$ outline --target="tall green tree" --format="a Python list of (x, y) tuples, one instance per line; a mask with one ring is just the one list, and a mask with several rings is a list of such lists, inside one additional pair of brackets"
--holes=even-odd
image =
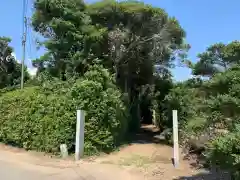
[[(11, 86), (16, 85), (20, 83), (21, 71), (21, 64), (18, 63), (12, 55), (13, 49), (13, 48), (9, 46), (9, 44), (11, 41), (11, 39), (6, 37), (0, 37), (0, 88), (4, 88), (8, 86)], [(29, 76), (26, 76), (26, 80), (28, 77)]]
[(132, 119), (139, 121), (141, 113), (140, 109), (141, 101), (149, 96), (151, 87), (154, 83), (155, 64), (159, 65), (161, 72), (166, 72), (168, 68), (173, 67), (175, 60), (185, 58), (185, 52), (187, 48), (184, 43), (185, 32), (181, 27), (176, 19), (169, 17), (163, 9), (153, 7), (137, 1), (130, 1), (118, 2), (114, 0), (107, 0), (91, 4), (86, 6), (82, 0), (35, 0), (35, 11), (32, 24), (35, 30), (41, 34), (46, 40), (43, 44), (48, 49), (48, 53), (33, 62), (40, 70), (47, 70), (53, 75), (65, 79), (68, 73), (72, 74), (74, 73), (83, 74), (90, 64), (99, 63), (115, 74), (116, 82), (121, 89), (125, 96), (125, 102), (129, 103), (131, 114), (136, 114)]
[(48, 51), (47, 53), (40, 58), (35, 60), (33, 64), (41, 70), (46, 69), (54, 76), (61, 77), (62, 79), (66, 79), (66, 74), (68, 73), (72, 74), (76, 72), (83, 74), (87, 64), (92, 64), (93, 57), (92, 48), (98, 41), (101, 37), (101, 30), (96, 30), (95, 26), (91, 25), (91, 19), (84, 11), (86, 7), (82, 0), (36, 0), (34, 4), (35, 12), (32, 18), (32, 23), (34, 30), (40, 33), (46, 40), (42, 43)]
[(201, 53), (198, 55), (199, 61), (195, 64), (193, 66), (193, 74), (196, 75), (211, 77), (216, 73), (225, 71), (231, 67), (235, 65), (236, 65), (240, 64), (240, 41), (234, 41), (228, 44), (218, 43), (214, 44), (207, 48), (206, 52)]
[(128, 96), (128, 101), (134, 105), (136, 101), (140, 101), (136, 103), (136, 106), (146, 103), (143, 100), (142, 104), (141, 100), (148, 99), (150, 87), (154, 84), (154, 79), (155, 65), (158, 65), (159, 72), (166, 72), (168, 68), (173, 67), (174, 61), (178, 58), (183, 58), (188, 47), (184, 43), (185, 32), (183, 30), (176, 19), (168, 16), (164, 10), (160, 8), (156, 8), (138, 1), (129, 1), (119, 2), (108, 0), (95, 3), (88, 6), (87, 10), (94, 24), (98, 24), (108, 29), (108, 52), (108, 56), (110, 64), (114, 70), (117, 82), (122, 89)]

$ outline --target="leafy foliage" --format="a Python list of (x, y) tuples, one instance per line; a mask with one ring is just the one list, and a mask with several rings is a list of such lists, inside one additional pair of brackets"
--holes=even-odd
[[(8, 46), (11, 41), (11, 39), (6, 37), (0, 37), (0, 89), (9, 86), (20, 84), (21, 70), (21, 66), (15, 59), (12, 55), (13, 50), (12, 47)], [(29, 75), (26, 71), (26, 67), (25, 70), (25, 79), (26, 81), (29, 77)]]
[[(186, 49), (183, 39), (185, 37), (185, 33), (179, 24), (177, 20), (168, 16), (163, 9), (153, 7), (137, 1), (126, 1), (122, 2), (110, 1), (102, 1), (88, 6), (87, 10), (94, 24), (99, 24), (103, 27), (108, 29), (108, 48), (103, 49), (108, 49), (107, 56), (110, 61), (110, 68), (113, 69), (116, 74), (116, 81), (119, 86), (126, 95), (126, 102), (129, 104), (132, 117), (130, 122), (138, 121), (139, 118), (146, 122), (146, 118), (151, 121), (150, 108), (151, 110), (151, 102), (153, 99), (153, 88), (155, 65), (158, 64), (161, 71), (173, 66), (173, 61), (183, 56)], [(137, 122), (133, 125), (137, 127)]]
[[(221, 168), (230, 172), (232, 176), (232, 179), (239, 179), (240, 162), (239, 139), (240, 96), (239, 92), (240, 88), (239, 49), (239, 43), (237, 40), (226, 45), (220, 43), (210, 46), (207, 51), (199, 55), (200, 60), (195, 64), (190, 63), (189, 67), (193, 69), (193, 74), (199, 76), (180, 83), (175, 83), (168, 94), (164, 97), (164, 108), (161, 112), (161, 121), (167, 129), (172, 127), (172, 121), (171, 112), (174, 108), (178, 110), (179, 118), (180, 135), (182, 144), (192, 152), (200, 153), (204, 151), (207, 159), (210, 164)], [(208, 76), (209, 78), (203, 80), (200, 76)]]
[(164, 108), (162, 112), (162, 117), (163, 122), (167, 128), (171, 128), (172, 126), (172, 110), (178, 110), (179, 117), (179, 121), (180, 125), (182, 125), (192, 117), (195, 116), (197, 109), (198, 109), (199, 99), (195, 98), (198, 96), (198, 92), (194, 86), (188, 81), (189, 82), (175, 84), (175, 85), (164, 98), (163, 102), (164, 106)]
[(153, 82), (154, 64), (160, 64), (163, 70), (173, 66), (176, 59), (184, 59), (187, 46), (183, 40), (185, 33), (176, 19), (168, 16), (163, 9), (153, 7), (137, 1), (130, 1), (118, 2), (113, 0), (97, 2), (86, 6), (83, 1), (51, 0), (37, 0), (35, 3), (35, 11), (32, 24), (35, 30), (43, 35), (47, 39), (43, 44), (49, 50), (46, 54), (33, 62), (40, 72), (46, 70), (50, 72), (53, 76), (66, 80), (68, 75), (79, 74), (80, 76), (88, 69), (89, 65), (98, 63), (102, 65), (115, 75), (116, 83), (124, 94), (125, 103), (129, 108), (131, 118), (130, 122), (134, 124), (133, 126), (139, 126), (139, 120), (143, 118), (148, 119), (152, 117), (142, 117), (145, 111), (150, 111), (149, 99), (153, 97), (147, 97), (146, 89), (148, 91)]
[(222, 72), (235, 65), (240, 64), (240, 42), (238, 41), (234, 41), (228, 44), (218, 43), (217, 43), (207, 48), (206, 52), (202, 53), (198, 55), (199, 59), (199, 60), (193, 67), (193, 74), (195, 75), (210, 76), (210, 77), (214, 75), (215, 73)]
[[(86, 110), (86, 141), (85, 148), (88, 153), (100, 150), (111, 150), (123, 137), (127, 131), (139, 130), (140, 122), (151, 123), (153, 112), (155, 112), (156, 124), (163, 129), (172, 127), (172, 109), (178, 110), (180, 132), (183, 143), (202, 151), (206, 151), (209, 162), (222, 168), (230, 170), (234, 178), (239, 179), (239, 165), (240, 83), (240, 41), (234, 41), (227, 44), (217, 43), (208, 47), (205, 52), (199, 54), (197, 64), (187, 60), (187, 50), (191, 47), (184, 41), (185, 32), (175, 18), (169, 16), (163, 9), (154, 7), (138, 1), (125, 1), (105, 0), (87, 5), (81, 0), (35, 0), (34, 5), (35, 10), (32, 20), (33, 29), (42, 35), (44, 39), (40, 44), (46, 48), (47, 52), (40, 58), (33, 61), (33, 65), (38, 68), (37, 76), (27, 83), (33, 86), (21, 91), (15, 90), (19, 82), (20, 72), (20, 65), (9, 56), (13, 49), (7, 44), (11, 41), (6, 38), (0, 38), (0, 56), (1, 60), (0, 81), (0, 101), (0, 140), (30, 149), (34, 149), (52, 152), (56, 152), (60, 143), (67, 143), (70, 149), (74, 146), (75, 120), (76, 107)], [(192, 69), (192, 73), (195, 77), (179, 83), (173, 81), (170, 70), (179, 62)]]
[[(199, 93), (192, 97), (192, 101), (197, 101), (197, 107), (195, 104), (195, 110), (191, 117), (188, 118), (182, 129), (181, 134), (183, 135), (184, 143), (191, 146), (195, 146), (195, 148), (203, 148), (206, 152), (207, 158), (211, 164), (227, 170), (232, 174), (232, 179), (239, 179), (239, 159), (240, 155), (238, 146), (239, 142), (239, 127), (240, 97), (238, 93), (239, 89), (238, 88), (240, 83), (239, 78), (239, 73), (240, 71), (239, 66), (235, 66), (229, 67), (226, 71), (217, 73), (211, 79), (204, 82), (195, 90)], [(193, 112), (188, 110), (188, 113)]]
[(52, 81), (46, 82), (40, 87), (34, 87), (26, 88), (22, 91), (18, 90), (6, 93), (0, 97), (0, 108), (1, 114), (0, 137), (1, 141), (29, 149), (33, 149), (41, 151), (52, 152), (58, 152), (58, 148), (61, 143), (66, 143), (70, 149), (74, 146), (76, 123), (76, 109), (82, 109), (86, 111), (85, 134), (85, 149), (86, 153), (93, 153), (102, 150), (111, 150), (121, 139), (124, 135), (127, 127), (125, 108), (119, 99), (120, 93), (112, 83), (111, 78), (108, 72), (100, 67), (92, 67), (94, 68), (87, 72), (83, 78), (70, 82)]
[(91, 64), (94, 59), (92, 55), (92, 46), (102, 37), (101, 30), (97, 31), (95, 27), (91, 25), (91, 20), (89, 16), (84, 12), (85, 8), (85, 3), (81, 0), (36, 0), (34, 4), (35, 12), (32, 18), (32, 23), (34, 30), (40, 33), (47, 40), (42, 43), (48, 50), (48, 52), (40, 58), (34, 61), (34, 65), (41, 71), (44, 69), (46, 69), (54, 76), (62, 78), (64, 80), (67, 73), (73, 74), (75, 72), (81, 73), (82, 76), (85, 70), (87, 64)]
[(219, 165), (223, 168), (226, 169), (231, 172), (232, 178), (234, 180), (238, 180), (240, 177), (240, 145), (239, 147), (240, 141), (240, 131), (239, 126), (236, 130), (226, 135), (218, 137), (211, 143), (210, 149), (208, 155), (210, 162), (211, 163), (215, 165)]

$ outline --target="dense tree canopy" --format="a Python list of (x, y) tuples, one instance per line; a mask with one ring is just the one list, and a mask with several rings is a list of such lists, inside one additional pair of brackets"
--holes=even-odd
[[(13, 51), (13, 50), (9, 45), (9, 44), (11, 41), (11, 39), (6, 37), (0, 37), (0, 88), (4, 88), (4, 87), (16, 85), (20, 83), (21, 71), (21, 66), (15, 59), (12, 55)], [(26, 76), (26, 80), (28, 77), (29, 76)]]
[(93, 44), (100, 39), (102, 35), (101, 30), (97, 30), (95, 26), (91, 25), (91, 19), (84, 11), (86, 7), (82, 0), (66, 0), (62, 1), (56, 0), (38, 0), (34, 2), (35, 12), (32, 18), (32, 23), (34, 30), (40, 33), (47, 40), (43, 42), (44, 46), (47, 48), (48, 52), (43, 56), (41, 58), (34, 61), (34, 65), (39, 68), (40, 72), (43, 68), (47, 68), (53, 76), (61, 77), (62, 78), (66, 78), (66, 73), (72, 74), (75, 72), (79, 73), (83, 73), (87, 65), (91, 64), (94, 59), (91, 50), (93, 45), (89, 45), (91, 41)]
[(131, 1), (117, 2), (113, 0), (94, 3), (87, 6), (80, 0), (76, 1), (38, 0), (35, 3), (35, 11), (32, 24), (35, 30), (43, 35), (47, 40), (43, 43), (48, 50), (46, 54), (39, 59), (35, 60), (34, 63), (41, 71), (45, 69), (55, 76), (66, 79), (68, 75), (78, 74), (81, 75), (87, 70), (89, 65), (97, 63), (101, 64), (115, 74), (116, 82), (125, 94), (125, 99), (132, 107), (136, 106), (136, 115), (135, 119), (140, 119), (139, 114), (139, 103), (143, 96), (148, 96), (149, 86), (153, 85), (155, 66), (157, 64), (159, 68), (167, 70), (173, 66), (176, 59), (184, 59), (186, 51), (188, 47), (184, 41), (185, 33), (175, 18), (170, 18), (163, 9), (153, 7), (137, 1)]
[(233, 66), (237, 64), (240, 64), (240, 42), (238, 41), (234, 41), (228, 44), (218, 43), (217, 43), (207, 48), (206, 52), (204, 52), (198, 55), (199, 60), (193, 67), (193, 74), (196, 75), (208, 76), (210, 77), (214, 74), (218, 72), (222, 72)]
[[(149, 6), (139, 2), (129, 1), (119, 3), (114, 1), (104, 1), (92, 4), (86, 7), (81, 0), (75, 1), (59, 1), (53, 0), (49, 1), (43, 0), (39, 0), (35, 2), (35, 13), (33, 16), (33, 26), (36, 31), (40, 33), (48, 40), (44, 42), (45, 47), (49, 50), (47, 54), (34, 62), (35, 65), (42, 68), (48, 66), (50, 70), (59, 69), (65, 72), (69, 67), (71, 71), (81, 72), (84, 68), (79, 66), (79, 61), (86, 66), (88, 64), (87, 59), (91, 59), (98, 58), (104, 65), (108, 65), (108, 68), (114, 68), (117, 75), (121, 72), (121, 76), (128, 74), (131, 76), (131, 72), (124, 72), (118, 68), (131, 69), (132, 73), (137, 71), (141, 72), (141, 68), (145, 67), (144, 71), (152, 73), (154, 64), (160, 64), (168, 67), (172, 65), (173, 60), (183, 48), (183, 40), (185, 33), (178, 23), (176, 19), (170, 18), (162, 9)], [(132, 67), (126, 68), (124, 67), (131, 64)], [(147, 71), (147, 66), (151, 69)]]

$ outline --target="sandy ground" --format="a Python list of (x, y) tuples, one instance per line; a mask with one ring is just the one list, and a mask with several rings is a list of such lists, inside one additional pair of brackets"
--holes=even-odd
[(71, 158), (63, 160), (55, 157), (50, 157), (40, 153), (25, 151), (21, 149), (11, 147), (0, 144), (0, 180), (33, 180), (59, 180), (63, 179), (74, 180), (155, 180), (182, 180), (186, 179), (199, 180), (214, 180), (229, 179), (218, 173), (207, 171), (203, 169), (195, 169), (192, 165), (196, 161), (184, 160), (183, 154), (180, 159), (180, 165), (177, 169), (172, 166), (172, 148), (168, 146), (149, 142), (148, 140), (144, 142), (137, 142), (124, 146), (117, 151), (107, 155), (101, 155), (96, 157), (86, 158), (80, 161), (76, 162)]
[(125, 179), (125, 177), (135, 180), (139, 179), (141, 180), (141, 176), (130, 173), (122, 168), (113, 165), (105, 164), (105, 165), (92, 162), (85, 162), (83, 161), (75, 162), (71, 160), (63, 160), (55, 158), (51, 158), (40, 153), (28, 152), (7, 146), (1, 145), (0, 148), (0, 180), (30, 180), (34, 179), (39, 180), (60, 180), (64, 179), (71, 180), (93, 180), (97, 179), (102, 180), (111, 180), (113, 179), (118, 180)]

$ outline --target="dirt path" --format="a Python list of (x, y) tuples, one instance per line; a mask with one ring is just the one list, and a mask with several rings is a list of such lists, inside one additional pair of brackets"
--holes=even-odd
[[(21, 174), (27, 173), (32, 175), (35, 179), (48, 180), (59, 180), (63, 179), (74, 180), (113, 180), (161, 180), (159, 179), (168, 180), (182, 180), (186, 179), (199, 180), (215, 180), (227, 179), (215, 172), (214, 173), (201, 169), (196, 169), (191, 165), (195, 161), (183, 160), (183, 154), (180, 159), (180, 165), (178, 169), (175, 169), (172, 164), (172, 148), (168, 146), (156, 143), (149, 139), (137, 141), (123, 147), (118, 151), (108, 155), (104, 155), (84, 159), (78, 162), (74, 162), (71, 158), (68, 160), (63, 160), (46, 156), (40, 153), (28, 152), (20, 149), (7, 146), (0, 144), (0, 168), (8, 165), (12, 170), (13, 166), (17, 172)], [(15, 179), (7, 178), (10, 180), (19, 180), (19, 178)], [(26, 177), (24, 180), (33, 179), (31, 178)], [(19, 170), (15, 168), (19, 166)], [(0, 170), (0, 176), (2, 172)], [(1, 179), (5, 179), (0, 177)]]
[[(0, 167), (6, 167), (5, 170), (11, 173), (8, 177), (12, 174), (18, 174), (22, 176), (20, 177), (11, 176), (12, 179), (5, 179), (8, 180), (17, 180), (22, 179), (27, 180), (37, 179), (46, 180), (60, 180), (64, 179), (71, 180), (110, 180), (114, 179), (117, 180), (128, 179), (135, 180), (139, 180), (143, 179), (142, 176), (129, 171), (125, 168), (109, 164), (105, 164), (83, 161), (75, 162), (72, 160), (63, 160), (46, 156), (40, 153), (32, 152), (27, 152), (21, 149), (11, 147), (0, 144)], [(5, 175), (0, 170), (0, 180), (4, 179)]]
[(183, 160), (183, 156), (181, 156), (180, 166), (177, 169), (173, 167), (172, 160), (172, 148), (168, 146), (164, 145), (150, 144), (133, 144), (123, 148), (118, 152), (113, 153), (104, 157), (95, 158), (94, 162), (101, 164), (109, 164), (116, 165), (120, 167), (128, 167), (129, 172), (141, 173), (141, 176), (148, 180), (157, 180), (162, 179), (167, 180), (191, 178), (196, 178), (193, 176), (201, 176), (206, 175), (209, 173), (202, 169), (196, 169), (192, 166), (190, 161)]
[[(218, 180), (222, 178), (212, 175), (207, 171), (194, 169), (191, 166), (189, 161), (185, 161), (181, 159), (180, 167), (176, 169), (172, 166), (171, 157), (172, 149), (168, 146), (153, 144), (132, 144), (132, 145), (124, 147), (119, 151), (108, 155), (87, 159), (77, 162), (77, 163), (71, 160), (64, 160), (48, 157), (38, 153), (28, 152), (14, 148), (9, 147), (2, 145), (0, 147), (0, 167), (2, 166), (11, 165), (15, 167), (19, 167), (18, 174), (25, 172), (29, 174), (36, 179), (47, 180), (59, 180), (63, 179), (74, 180), (80, 180), (84, 179), (89, 180), (143, 180), (157, 180), (162, 179), (167, 180), (200, 179), (218, 179)], [(18, 180), (19, 178), (15, 179), (8, 179), (11, 180)], [(28, 180), (26, 177), (24, 180)]]

